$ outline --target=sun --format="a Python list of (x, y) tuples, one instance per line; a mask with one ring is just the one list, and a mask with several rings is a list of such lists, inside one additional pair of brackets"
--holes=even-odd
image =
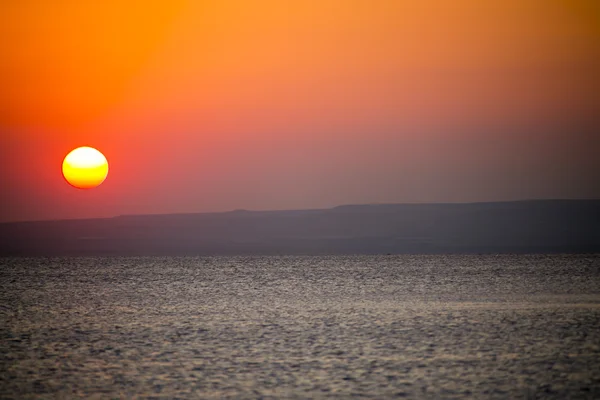
[(98, 186), (106, 179), (108, 172), (108, 162), (105, 156), (99, 151), (91, 147), (80, 147), (71, 151), (64, 159), (62, 166), (62, 172), (65, 179), (69, 184), (76, 188), (83, 189), (90, 189)]

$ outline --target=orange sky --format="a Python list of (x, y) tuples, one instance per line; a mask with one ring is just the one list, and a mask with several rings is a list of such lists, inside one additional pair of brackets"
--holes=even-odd
[[(326, 207), (350, 203), (468, 201), (570, 197), (600, 197), (600, 95), (600, 2), (579, 0), (421, 0), (260, 0), (136, 1), (22, 0), (0, 4), (0, 149), (2, 204), (0, 221), (110, 216), (119, 214)], [(77, 191), (64, 182), (60, 168), (63, 158), (74, 146), (91, 145), (103, 151), (110, 163), (110, 174), (102, 186), (90, 191)]]

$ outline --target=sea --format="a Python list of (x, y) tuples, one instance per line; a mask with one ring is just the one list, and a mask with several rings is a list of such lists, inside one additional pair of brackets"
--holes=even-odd
[(0, 258), (0, 399), (134, 399), (292, 399), (347, 398), (520, 399), (600, 399), (600, 255), (448, 255), (183, 257)]

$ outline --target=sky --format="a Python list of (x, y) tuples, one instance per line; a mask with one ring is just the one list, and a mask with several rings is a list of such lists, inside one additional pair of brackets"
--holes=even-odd
[[(600, 198), (600, 2), (593, 0), (199, 0), (141, 1), (22, 0), (0, 2), (0, 222), (105, 217), (127, 214), (210, 212), (214, 211), (325, 208), (343, 204), (499, 201), (548, 198)], [(62, 159), (75, 147), (92, 146), (102, 151), (109, 161), (109, 176), (100, 187), (78, 191), (67, 184), (61, 174)]]

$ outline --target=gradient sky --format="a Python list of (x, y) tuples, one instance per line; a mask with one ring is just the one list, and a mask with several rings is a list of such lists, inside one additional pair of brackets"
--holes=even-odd
[[(100, 217), (127, 214), (195, 212), (252, 209), (320, 208), (353, 203), (418, 202), (461, 202), (545, 198), (600, 198), (600, 2), (593, 0), (252, 0), (141, 1), (21, 0), (0, 3), (0, 221)], [(97, 147), (111, 163), (109, 177), (99, 188), (82, 192), (69, 186), (61, 175), (61, 161), (72, 148), (85, 145)]]

